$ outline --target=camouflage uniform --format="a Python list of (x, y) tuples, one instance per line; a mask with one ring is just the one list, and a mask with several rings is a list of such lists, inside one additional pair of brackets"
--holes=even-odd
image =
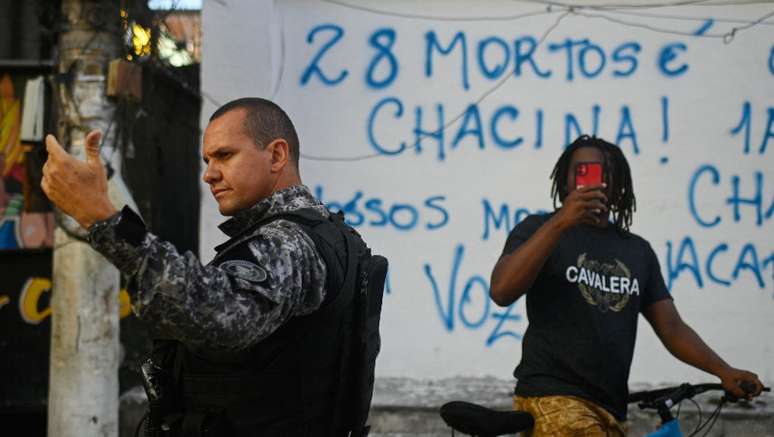
[(314, 208), (326, 217), (330, 214), (305, 186), (297, 185), (276, 192), (247, 209), (241, 211), (218, 227), (232, 239), (217, 248), (219, 254), (205, 267), (191, 252), (179, 253), (174, 246), (147, 232), (140, 218), (128, 208), (108, 219), (94, 224), (89, 230), (89, 243), (108, 259), (127, 277), (135, 314), (165, 334), (195, 349), (203, 348), (212, 351), (240, 351), (257, 344), (294, 316), (309, 314), (319, 308), (325, 297), (326, 267), (312, 240), (297, 224), (283, 219), (278, 219), (256, 229), (255, 224), (273, 215), (303, 208)]

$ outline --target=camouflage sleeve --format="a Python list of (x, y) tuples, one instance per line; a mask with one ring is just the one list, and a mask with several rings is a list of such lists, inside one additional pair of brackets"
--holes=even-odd
[(112, 262), (127, 277), (134, 311), (139, 317), (163, 332), (193, 347), (213, 350), (238, 351), (254, 345), (272, 333), (293, 315), (308, 313), (319, 307), (324, 298), (325, 266), (310, 238), (294, 224), (279, 220), (261, 228), (259, 233), (250, 239), (239, 258), (203, 266), (192, 252), (179, 253), (174, 246), (147, 232), (138, 216), (127, 209), (105, 221), (97, 223), (89, 229), (89, 239), (92, 246)]

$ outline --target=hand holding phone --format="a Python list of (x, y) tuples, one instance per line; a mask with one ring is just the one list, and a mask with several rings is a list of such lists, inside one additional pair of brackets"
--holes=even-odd
[(575, 188), (578, 189), (584, 187), (601, 185), (603, 183), (602, 172), (602, 164), (599, 162), (581, 162), (576, 164), (575, 179)]
[(560, 221), (565, 229), (582, 223), (600, 226), (606, 221), (608, 212), (607, 199), (605, 192), (605, 184), (603, 180), (603, 168), (601, 162), (578, 162), (575, 167), (575, 189), (571, 190), (563, 200), (563, 205), (559, 213)]

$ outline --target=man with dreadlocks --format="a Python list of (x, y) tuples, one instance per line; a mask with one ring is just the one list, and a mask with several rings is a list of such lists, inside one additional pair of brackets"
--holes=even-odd
[[(669, 352), (682, 361), (719, 377), (725, 389), (739, 397), (758, 396), (763, 386), (755, 374), (730, 367), (681, 319), (663, 280), (656, 255), (647, 241), (629, 231), (636, 205), (630, 168), (620, 148), (601, 139), (581, 136), (563, 152), (552, 172), (552, 194), (556, 211), (550, 214), (531, 215), (517, 225), (508, 237), (504, 250), (491, 275), (491, 297), (499, 305), (508, 306), (526, 293), (529, 324), (524, 336), (522, 359), (513, 374), (518, 380), (515, 390), (515, 408), (529, 412), (537, 419), (531, 436), (624, 436), (628, 390), (627, 384), (635, 343), (638, 314), (643, 314)], [(596, 186), (576, 186), (575, 172), (577, 163), (602, 163), (603, 184)], [(756, 390), (746, 393), (740, 386), (742, 382), (754, 384)]]

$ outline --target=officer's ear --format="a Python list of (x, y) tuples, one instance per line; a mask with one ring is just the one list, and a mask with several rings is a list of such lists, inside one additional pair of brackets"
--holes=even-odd
[(267, 145), (266, 150), (271, 153), (271, 170), (274, 172), (279, 172), (287, 165), (290, 159), (290, 154), (289, 145), (285, 139), (277, 138)]

